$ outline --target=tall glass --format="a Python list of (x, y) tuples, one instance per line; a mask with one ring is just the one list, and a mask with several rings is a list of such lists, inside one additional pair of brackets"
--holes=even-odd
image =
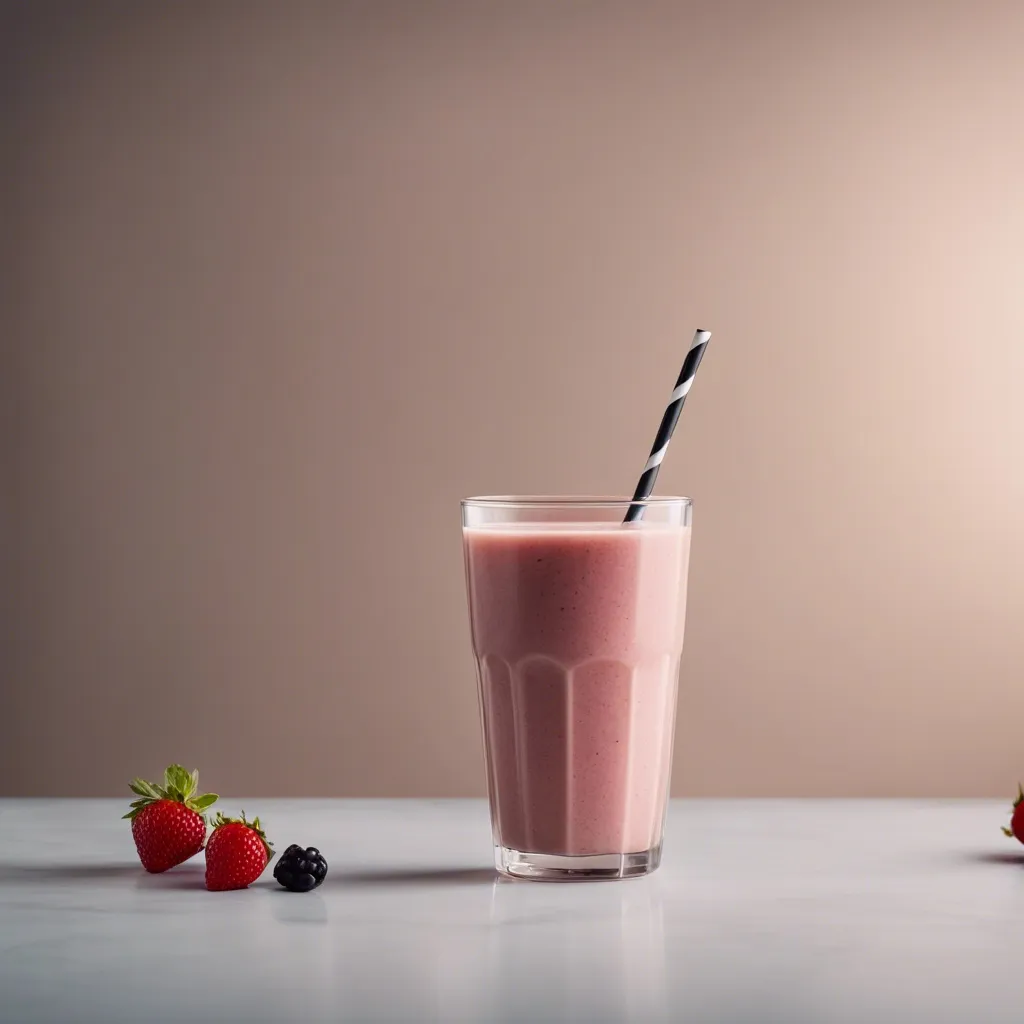
[(496, 868), (507, 875), (538, 879), (612, 879), (647, 874), (659, 866), (671, 768), (679, 662), (683, 643), (692, 502), (684, 497), (661, 497), (644, 500), (642, 519), (624, 524), (629, 498), (573, 497), (478, 497), (462, 501), (463, 532), (472, 638), (477, 664)]

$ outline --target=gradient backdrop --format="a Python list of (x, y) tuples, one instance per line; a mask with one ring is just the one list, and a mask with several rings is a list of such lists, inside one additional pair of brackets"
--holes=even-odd
[(457, 499), (472, 492), (626, 492), (639, 471), (694, 327), (715, 332), (658, 487), (696, 498), (690, 613), (675, 766), (676, 794), (1008, 794), (1024, 768), (1024, 187), (1024, 4), (1007, 2), (398, 3), (4, 3), (0, 17), (0, 468), (0, 794), (126, 794), (125, 780), (179, 758), (219, 791), (275, 794), (466, 795), (483, 793), (476, 700), (465, 613)]

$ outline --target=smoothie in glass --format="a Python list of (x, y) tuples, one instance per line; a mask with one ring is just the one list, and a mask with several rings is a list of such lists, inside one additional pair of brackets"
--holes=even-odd
[(499, 870), (525, 877), (552, 878), (621, 877), (648, 872), (658, 866), (671, 767), (679, 658), (682, 650), (690, 534), (688, 499), (653, 499), (640, 522), (622, 523), (626, 499), (472, 499), (464, 505), (464, 540), (473, 644), (477, 661), (496, 860)]

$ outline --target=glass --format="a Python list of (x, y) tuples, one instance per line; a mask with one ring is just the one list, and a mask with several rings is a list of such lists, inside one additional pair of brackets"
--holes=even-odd
[(644, 500), (642, 519), (624, 524), (629, 498), (481, 497), (462, 501), (463, 534), (472, 639), (476, 658), (496, 868), (510, 876), (551, 880), (621, 878), (647, 874), (659, 865), (671, 767), (679, 664), (683, 642), (692, 503), (685, 497), (661, 497)]

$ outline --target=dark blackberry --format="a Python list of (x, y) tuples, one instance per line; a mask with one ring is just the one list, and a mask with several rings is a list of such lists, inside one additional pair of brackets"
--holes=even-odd
[(280, 856), (273, 870), (274, 878), (288, 890), (298, 892), (307, 892), (319, 886), (325, 879), (328, 868), (327, 861), (316, 847), (303, 848), (293, 843)]

